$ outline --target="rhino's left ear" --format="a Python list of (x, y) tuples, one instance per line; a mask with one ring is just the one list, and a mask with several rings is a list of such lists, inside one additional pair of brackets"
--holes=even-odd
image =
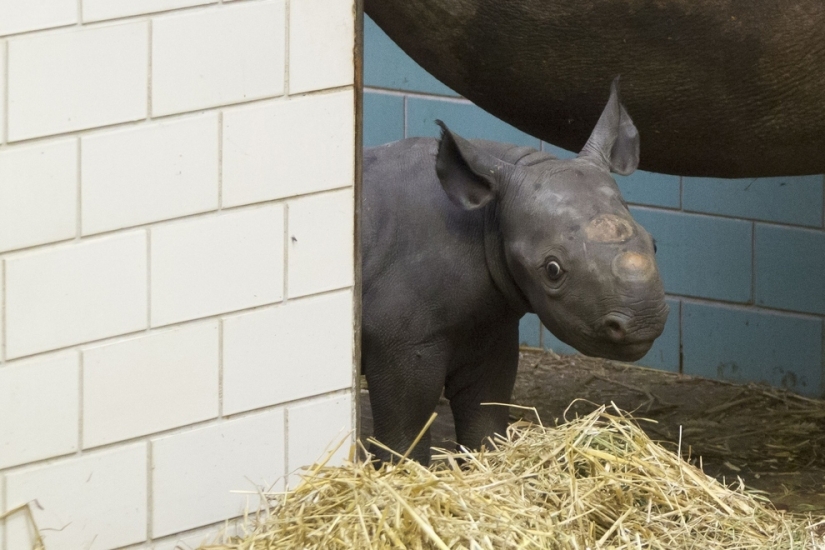
[(482, 207), (491, 201), (499, 191), (501, 178), (505, 177), (511, 165), (485, 152), (460, 136), (451, 132), (441, 120), (435, 120), (442, 130), (436, 161), (436, 172), (441, 184), (451, 201), (466, 210), (471, 210)]
[(586, 144), (579, 155), (589, 157), (609, 167), (610, 171), (622, 175), (628, 175), (635, 171), (639, 162), (639, 134), (629, 115), (621, 103), (619, 95), (619, 77), (616, 77), (611, 86), (610, 98)]

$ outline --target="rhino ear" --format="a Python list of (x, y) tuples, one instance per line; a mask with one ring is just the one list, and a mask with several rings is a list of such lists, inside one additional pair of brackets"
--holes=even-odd
[(639, 134), (629, 115), (621, 103), (619, 95), (619, 76), (612, 81), (610, 97), (594, 129), (579, 156), (591, 158), (608, 167), (610, 171), (622, 175), (628, 175), (635, 171), (639, 162)]
[(442, 121), (436, 120), (442, 131), (436, 158), (436, 172), (443, 188), (452, 202), (466, 210), (473, 210), (484, 206), (494, 198), (499, 191), (501, 179), (509, 164), (485, 152), (460, 136), (451, 132)]

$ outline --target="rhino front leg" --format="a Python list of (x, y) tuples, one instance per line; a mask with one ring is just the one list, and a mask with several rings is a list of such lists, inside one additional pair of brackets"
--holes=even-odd
[[(445, 342), (414, 344), (397, 342), (392, 345), (385, 344), (377, 348), (365, 345), (363, 360), (364, 370), (368, 382), (370, 401), (372, 410), (374, 438), (402, 455), (414, 441), (436, 407), (441, 396), (449, 358), (449, 345)], [(425, 465), (430, 461), (430, 434), (428, 430), (409, 456)], [(382, 461), (393, 460), (392, 454), (372, 444), (369, 451)]]
[(487, 402), (510, 403), (518, 366), (518, 320), (486, 333), (485, 343), (477, 348), (480, 352), (472, 364), (465, 364), (446, 380), (446, 396), (450, 401), (450, 405), (453, 413), (458, 444), (476, 450), (495, 434), (504, 435), (508, 425), (509, 411), (507, 406), (480, 405)]

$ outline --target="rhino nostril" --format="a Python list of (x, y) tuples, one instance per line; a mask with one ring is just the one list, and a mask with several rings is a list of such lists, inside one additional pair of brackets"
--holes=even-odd
[(625, 338), (627, 329), (625, 320), (615, 316), (608, 316), (605, 320), (603, 325), (605, 333), (609, 339), (616, 343), (621, 343)]

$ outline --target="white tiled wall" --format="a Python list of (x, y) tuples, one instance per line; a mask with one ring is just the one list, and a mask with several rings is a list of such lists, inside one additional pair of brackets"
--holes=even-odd
[(83, 447), (88, 448), (170, 429), (218, 417), (219, 371), (219, 320), (210, 320), (203, 323), (185, 325), (164, 331), (151, 332), (147, 335), (83, 350)]
[(217, 209), (219, 197), (219, 135), (218, 112), (208, 112), (202, 115), (170, 120), (88, 135), (81, 138), (82, 178), (83, 193), (81, 198), (82, 234), (86, 235), (164, 220)]
[(149, 22), (138, 21), (88, 28), (78, 27), (50, 33), (36, 33), (8, 41), (8, 140), (14, 141), (129, 121), (144, 119), (147, 113), (147, 80)]
[(146, 14), (200, 5), (217, 3), (219, 0), (144, 0), (140, 1), (130, 0), (83, 0), (82, 5), (83, 22), (90, 22), (142, 14)]
[[(291, 298), (351, 286), (353, 281), (353, 254), (354, 248), (347, 236), (353, 232), (353, 191), (351, 188), (323, 194), (302, 197), (289, 201), (288, 252), (290, 259), (288, 270), (288, 293)], [(328, 262), (323, 269), (318, 269), (317, 258), (324, 258)], [(323, 226), (316, 222), (320, 219), (327, 221)]]
[(78, 450), (79, 390), (79, 356), (75, 350), (17, 362), (0, 370), (0, 468), (7, 467), (61, 455), (72, 453)]
[[(288, 482), (290, 487), (295, 487), (300, 480), (300, 474), (304, 467), (324, 461), (332, 454), (328, 464), (333, 464), (345, 458), (350, 450), (348, 445), (337, 445), (348, 436), (348, 426), (344, 417), (347, 411), (352, 408), (352, 399), (350, 394), (343, 394), (332, 397), (328, 397), (290, 406), (287, 410), (287, 424), (289, 429), (287, 465), (290, 475)], [(308, 433), (318, 434), (314, 439), (301, 436)]]
[(0, 147), (0, 252), (74, 238), (76, 234), (77, 219), (78, 163), (78, 147), (76, 137), (38, 143), (6, 150)]
[(32, 0), (21, 2), (10, 0), (0, 0), (0, 35), (4, 35), (73, 24), (77, 22), (77, 5), (75, 0)]
[(192, 550), (201, 548), (202, 546), (217, 545), (228, 541), (231, 536), (243, 536), (246, 532), (242, 520), (234, 520), (182, 533), (174, 534), (167, 537), (157, 538), (155, 542), (151, 546), (143, 548), (154, 550)]
[[(348, 289), (226, 317), (223, 326), (223, 404), (225, 414), (231, 414), (269, 406), (296, 398), (317, 395), (350, 387), (352, 380), (351, 374), (335, 367), (351, 358), (353, 353), (352, 324), (352, 291)], [(318, 345), (318, 334), (324, 334), (323, 345)]]
[[(34, 506), (38, 525), (49, 548), (114, 548), (142, 541), (146, 538), (147, 522), (147, 444), (142, 442), (131, 445), (19, 470), (6, 475), (6, 506), (10, 509), (35, 500), (39, 506)], [(7, 548), (14, 550), (32, 548), (31, 527), (25, 516), (19, 514), (7, 519)]]
[(223, 206), (234, 206), (336, 188), (349, 185), (349, 175), (353, 170), (354, 134), (351, 129), (353, 106), (351, 91), (345, 90), (322, 95), (310, 95), (288, 101), (274, 101), (228, 110), (224, 115), (223, 142)]
[[(282, 409), (276, 409), (224, 423), (152, 440), (153, 534), (158, 537), (208, 524), (241, 514), (248, 504), (257, 504), (257, 487), (275, 491), (282, 490), (281, 476), (284, 470), (284, 415)], [(230, 494), (230, 491), (247, 491), (251, 494)], [(343, 422), (349, 419), (339, 417)]]
[[(258, 503), (256, 485), (283, 489), (288, 475), (317, 460), (341, 438), (353, 438), (354, 278), (355, 75), (354, 62), (355, 1), (351, 0), (0, 0), (0, 514), (29, 502), (48, 549), (172, 548), (180, 541), (197, 544)], [(25, 514), (17, 513), (0, 522), (0, 550), (29, 550), (35, 534)], [(333, 462), (348, 456), (348, 442), (336, 453)]]
[(0, 39), (0, 143), (4, 142), (6, 138), (6, 111), (5, 107), (6, 103), (6, 54), (7, 50), (6, 41)]
[[(349, 85), (352, 76), (348, 70), (347, 50), (336, 46), (342, 43), (352, 43), (354, 39), (354, 27), (349, 23), (353, 15), (353, 5), (335, 0), (292, 0), (290, 4), (290, 38), (289, 45), (290, 71), (289, 75), (290, 89), (293, 93), (323, 88)], [(307, 59), (313, 59), (311, 64), (303, 63)]]
[(5, 284), (6, 358), (11, 359), (139, 330), (146, 328), (147, 292), (147, 239), (145, 231), (139, 230), (24, 252), (7, 256), (5, 260), (6, 279)]
[(283, 298), (284, 258), (284, 235), (283, 204), (268, 204), (263, 206), (228, 212), (213, 216), (180, 221), (152, 228), (150, 260), (152, 267), (151, 325), (158, 326), (278, 302)]
[(285, 5), (282, 0), (231, 5), (219, 10), (194, 11), (157, 19), (153, 24), (152, 63), (152, 111), (156, 116), (280, 95), (284, 89), (284, 51)]

